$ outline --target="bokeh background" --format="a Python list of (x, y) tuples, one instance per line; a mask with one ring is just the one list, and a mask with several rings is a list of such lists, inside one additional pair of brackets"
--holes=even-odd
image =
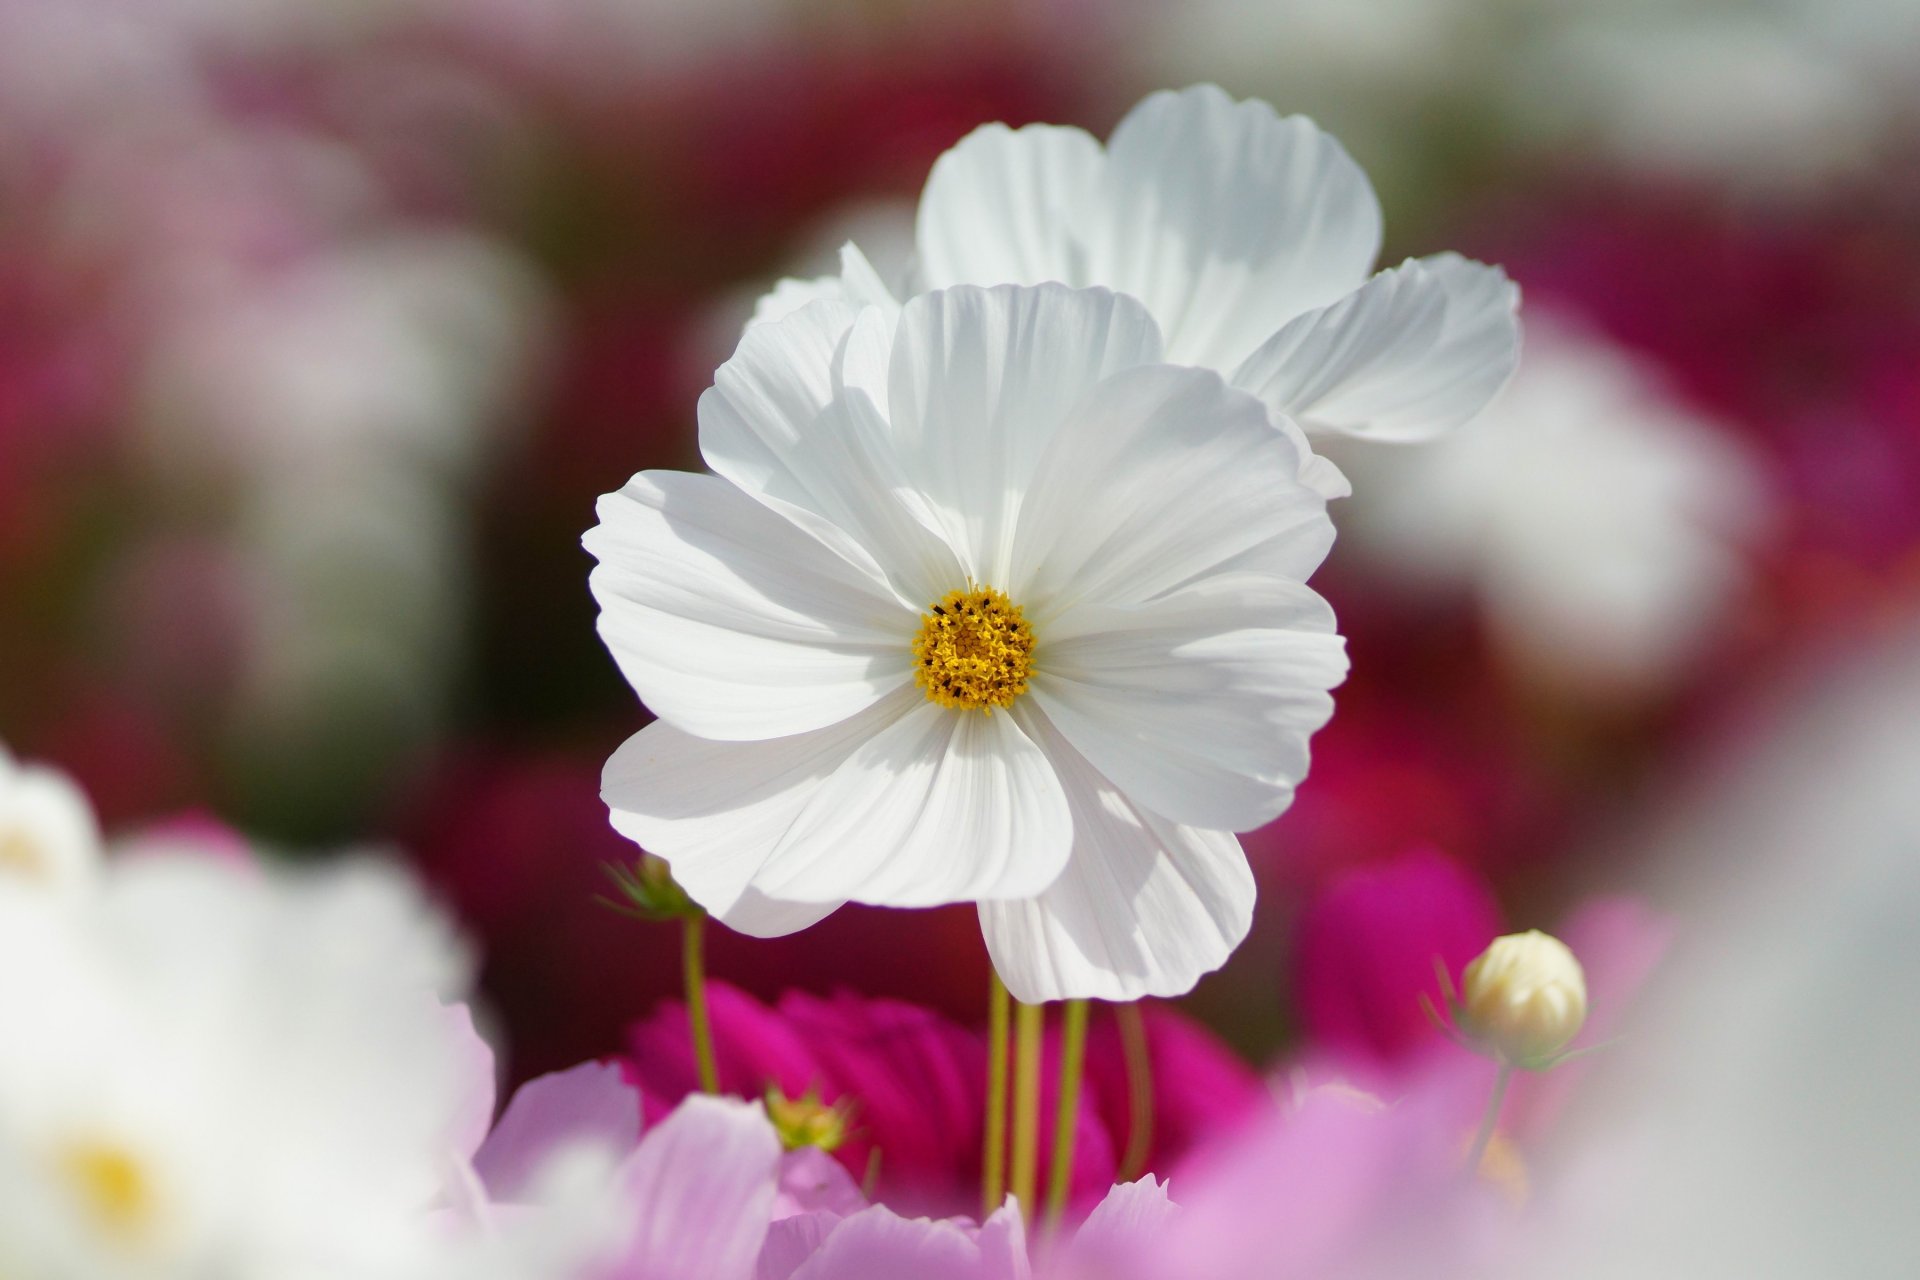
[[(910, 251), (912, 203), (934, 157), (981, 122), (1076, 122), (1102, 135), (1147, 90), (1209, 80), (1319, 119), (1371, 173), (1387, 209), (1387, 262), (1451, 247), (1505, 265), (1525, 289), (1528, 354), (1504, 401), (1451, 445), (1340, 453), (1357, 484), (1320, 587), (1336, 606), (1355, 664), (1293, 812), (1247, 840), (1263, 891), (1253, 938), (1184, 1005), (1254, 1062), (1317, 1037), (1393, 1046), (1423, 1027), (1343, 1024), (1315, 938), (1387, 867), (1485, 887), (1509, 926), (1553, 925), (1619, 894), (1682, 912), (1648, 862), (1691, 856), (1654, 833), (1749, 746), (1769, 707), (1880, 645), (1920, 603), (1920, 9), (1902, 0), (1388, 0), (1120, 0), (324, 0), (0, 0), (0, 742), (75, 773), (119, 832), (204, 812), (304, 859), (371, 843), (415, 861), (485, 946), (487, 995), (518, 1077), (614, 1051), (678, 981), (676, 935), (608, 911), (604, 864), (633, 858), (596, 798), (600, 763), (646, 716), (597, 642), (580, 541), (596, 498), (644, 467), (695, 467), (694, 405), (763, 287), (822, 269), (850, 235), (884, 266)], [(714, 974), (763, 997), (849, 985), (979, 1019), (987, 972), (971, 910), (905, 914), (850, 907), (808, 934), (772, 942), (716, 937)]]

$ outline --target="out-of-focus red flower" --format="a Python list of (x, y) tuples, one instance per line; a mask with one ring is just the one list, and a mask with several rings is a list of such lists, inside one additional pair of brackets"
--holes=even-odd
[(1826, 205), (1782, 211), (1738, 207), (1703, 192), (1623, 190), (1592, 200), (1591, 184), (1579, 184), (1563, 201), (1535, 201), (1481, 247), (1494, 250), (1533, 297), (1576, 309), (1620, 340), (1657, 358), (1679, 389), (1746, 433), (1774, 463), (1790, 508), (1772, 573), (1777, 617), (1761, 619), (1762, 630), (1794, 632), (1807, 622), (1846, 625), (1898, 595), (1910, 601), (1920, 589), (1920, 264), (1920, 184), (1901, 179), (1883, 184), (1868, 197), (1848, 190)]
[[(772, 1084), (791, 1098), (816, 1089), (823, 1103), (853, 1106), (852, 1138), (835, 1154), (855, 1177), (865, 1177), (877, 1149), (878, 1196), (902, 1213), (977, 1213), (987, 1065), (985, 1036), (924, 1007), (842, 991), (829, 999), (790, 991), (771, 1007), (722, 982), (708, 984), (717, 1062), (722, 1090), (754, 1098)], [(1225, 1131), (1265, 1094), (1255, 1074), (1197, 1025), (1164, 1007), (1154, 1007), (1145, 1021), (1155, 1100), (1155, 1134), (1150, 1165), (1169, 1168), (1193, 1144)], [(1111, 1185), (1129, 1134), (1128, 1080), (1118, 1035), (1109, 1018), (1097, 1015), (1089, 1033), (1086, 1073), (1075, 1145), (1073, 1202), (1090, 1208)], [(697, 1086), (685, 1006), (668, 1001), (629, 1034), (629, 1077), (643, 1093), (649, 1117), (663, 1114)], [(1059, 1038), (1050, 1035), (1043, 1062), (1041, 1163), (1049, 1161)]]
[(1418, 848), (1381, 865), (1350, 871), (1334, 880), (1308, 904), (1299, 921), (1293, 979), (1297, 1005), (1316, 1047), (1392, 1063), (1427, 1045), (1439, 1035), (1420, 1004), (1423, 993), (1438, 1011), (1446, 1006), (1435, 968), (1442, 965), (1456, 986), (1462, 969), (1500, 932), (1500, 912), (1490, 888), (1481, 879), (1434, 848)]

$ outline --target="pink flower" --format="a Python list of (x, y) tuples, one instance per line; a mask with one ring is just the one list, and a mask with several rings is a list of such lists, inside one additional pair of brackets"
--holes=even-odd
[[(983, 1035), (918, 1006), (842, 992), (829, 999), (790, 991), (772, 1008), (723, 983), (713, 982), (708, 993), (722, 1090), (752, 1099), (773, 1084), (791, 1098), (816, 1088), (824, 1102), (853, 1105), (852, 1138), (835, 1155), (855, 1179), (864, 1179), (878, 1151), (877, 1195), (896, 1211), (948, 1214), (978, 1205), (987, 1051)], [(1193, 1143), (1229, 1127), (1264, 1092), (1255, 1074), (1201, 1028), (1165, 1007), (1152, 1007), (1146, 1021), (1157, 1113), (1150, 1167), (1170, 1168)], [(1117, 1031), (1109, 1018), (1095, 1017), (1089, 1037), (1086, 1078), (1075, 1145), (1074, 1204), (1084, 1212), (1112, 1182), (1129, 1134), (1128, 1082)], [(629, 1034), (629, 1077), (646, 1097), (650, 1117), (662, 1114), (697, 1086), (684, 1007), (667, 1002)], [(1044, 1063), (1042, 1162), (1049, 1160), (1057, 1044), (1049, 1043)]]
[(1340, 875), (1308, 904), (1298, 924), (1293, 979), (1297, 1003), (1309, 1034), (1319, 1048), (1394, 1063), (1436, 1041), (1437, 1033), (1420, 1005), (1423, 993), (1437, 1010), (1446, 1007), (1435, 969), (1442, 965), (1456, 987), (1463, 967), (1500, 932), (1500, 910), (1486, 882), (1433, 848), (1418, 848), (1390, 861)]

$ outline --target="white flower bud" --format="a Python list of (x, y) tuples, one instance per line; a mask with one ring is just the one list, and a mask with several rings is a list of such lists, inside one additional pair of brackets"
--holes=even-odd
[(1465, 969), (1461, 1002), (1457, 1013), (1463, 1033), (1510, 1065), (1544, 1067), (1579, 1033), (1587, 1014), (1587, 998), (1583, 970), (1573, 953), (1560, 940), (1536, 930), (1499, 937)]

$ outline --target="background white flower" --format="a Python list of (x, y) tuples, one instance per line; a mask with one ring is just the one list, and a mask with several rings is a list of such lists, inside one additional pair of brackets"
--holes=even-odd
[[(1139, 302), (1106, 290), (958, 288), (920, 296), (898, 311), (823, 299), (779, 321), (753, 325), (700, 404), (702, 452), (718, 476), (648, 471), (600, 502), (600, 524), (587, 534), (603, 636), (630, 682), (659, 718), (609, 760), (602, 789), (620, 831), (666, 858), (692, 896), (734, 928), (766, 936), (801, 929), (850, 900), (902, 907), (977, 900), (995, 965), (1020, 999), (1179, 993), (1225, 959), (1247, 930), (1255, 887), (1232, 831), (1260, 826), (1287, 808), (1346, 662), (1329, 608), (1303, 584), (1332, 543), (1323, 498), (1301, 478), (1312, 456), (1296, 431), (1210, 372), (1163, 365), (1159, 330)], [(932, 611), (960, 592), (978, 612), (958, 625)], [(931, 642), (958, 627), (957, 651)]]
[(1482, 418), (1448, 439), (1415, 450), (1345, 448), (1338, 461), (1362, 482), (1346, 513), (1347, 546), (1382, 571), (1426, 587), (1468, 586), (1477, 593), (1493, 635), (1529, 674), (1575, 692), (1608, 694), (1650, 692), (1681, 675), (1720, 621), (1747, 575), (1747, 548), (1768, 523), (1771, 504), (1760, 465), (1738, 439), (1680, 401), (1641, 360), (1562, 318), (1532, 323), (1527, 354), (1517, 378)]
[(43, 893), (53, 898), (70, 900), (85, 896), (97, 878), (101, 853), (101, 834), (91, 806), (79, 788), (65, 775), (48, 767), (16, 762), (0, 744), (0, 885)]
[[(1335, 140), (1303, 116), (1281, 117), (1264, 101), (1235, 101), (1214, 85), (1149, 95), (1122, 120), (1106, 147), (1077, 127), (988, 125), (974, 131), (936, 161), (917, 210), (918, 289), (1049, 281), (1113, 288), (1143, 301), (1165, 333), (1169, 361), (1214, 369), (1312, 432), (1406, 442), (1442, 434), (1477, 414), (1510, 375), (1518, 354), (1517, 290), (1499, 270), (1443, 252), (1371, 276), (1381, 243), (1381, 209), (1366, 176)], [(763, 322), (821, 295), (884, 304), (890, 289), (851, 246), (839, 277), (782, 283), (756, 313)]]
[(357, 1277), (403, 1275), (424, 1244), (425, 1211), (440, 1188), (450, 1153), (466, 1143), (470, 1027), (434, 999), (465, 981), (466, 957), (408, 879), (387, 866), (349, 860), (315, 876), (283, 875), (218, 859), (134, 850), (111, 864), (95, 895), (77, 911), (48, 911), (34, 895), (0, 884), (0, 1000), (8, 1030), (0, 1039), (0, 1272), (6, 1275), (197, 1280), (213, 1276)]

